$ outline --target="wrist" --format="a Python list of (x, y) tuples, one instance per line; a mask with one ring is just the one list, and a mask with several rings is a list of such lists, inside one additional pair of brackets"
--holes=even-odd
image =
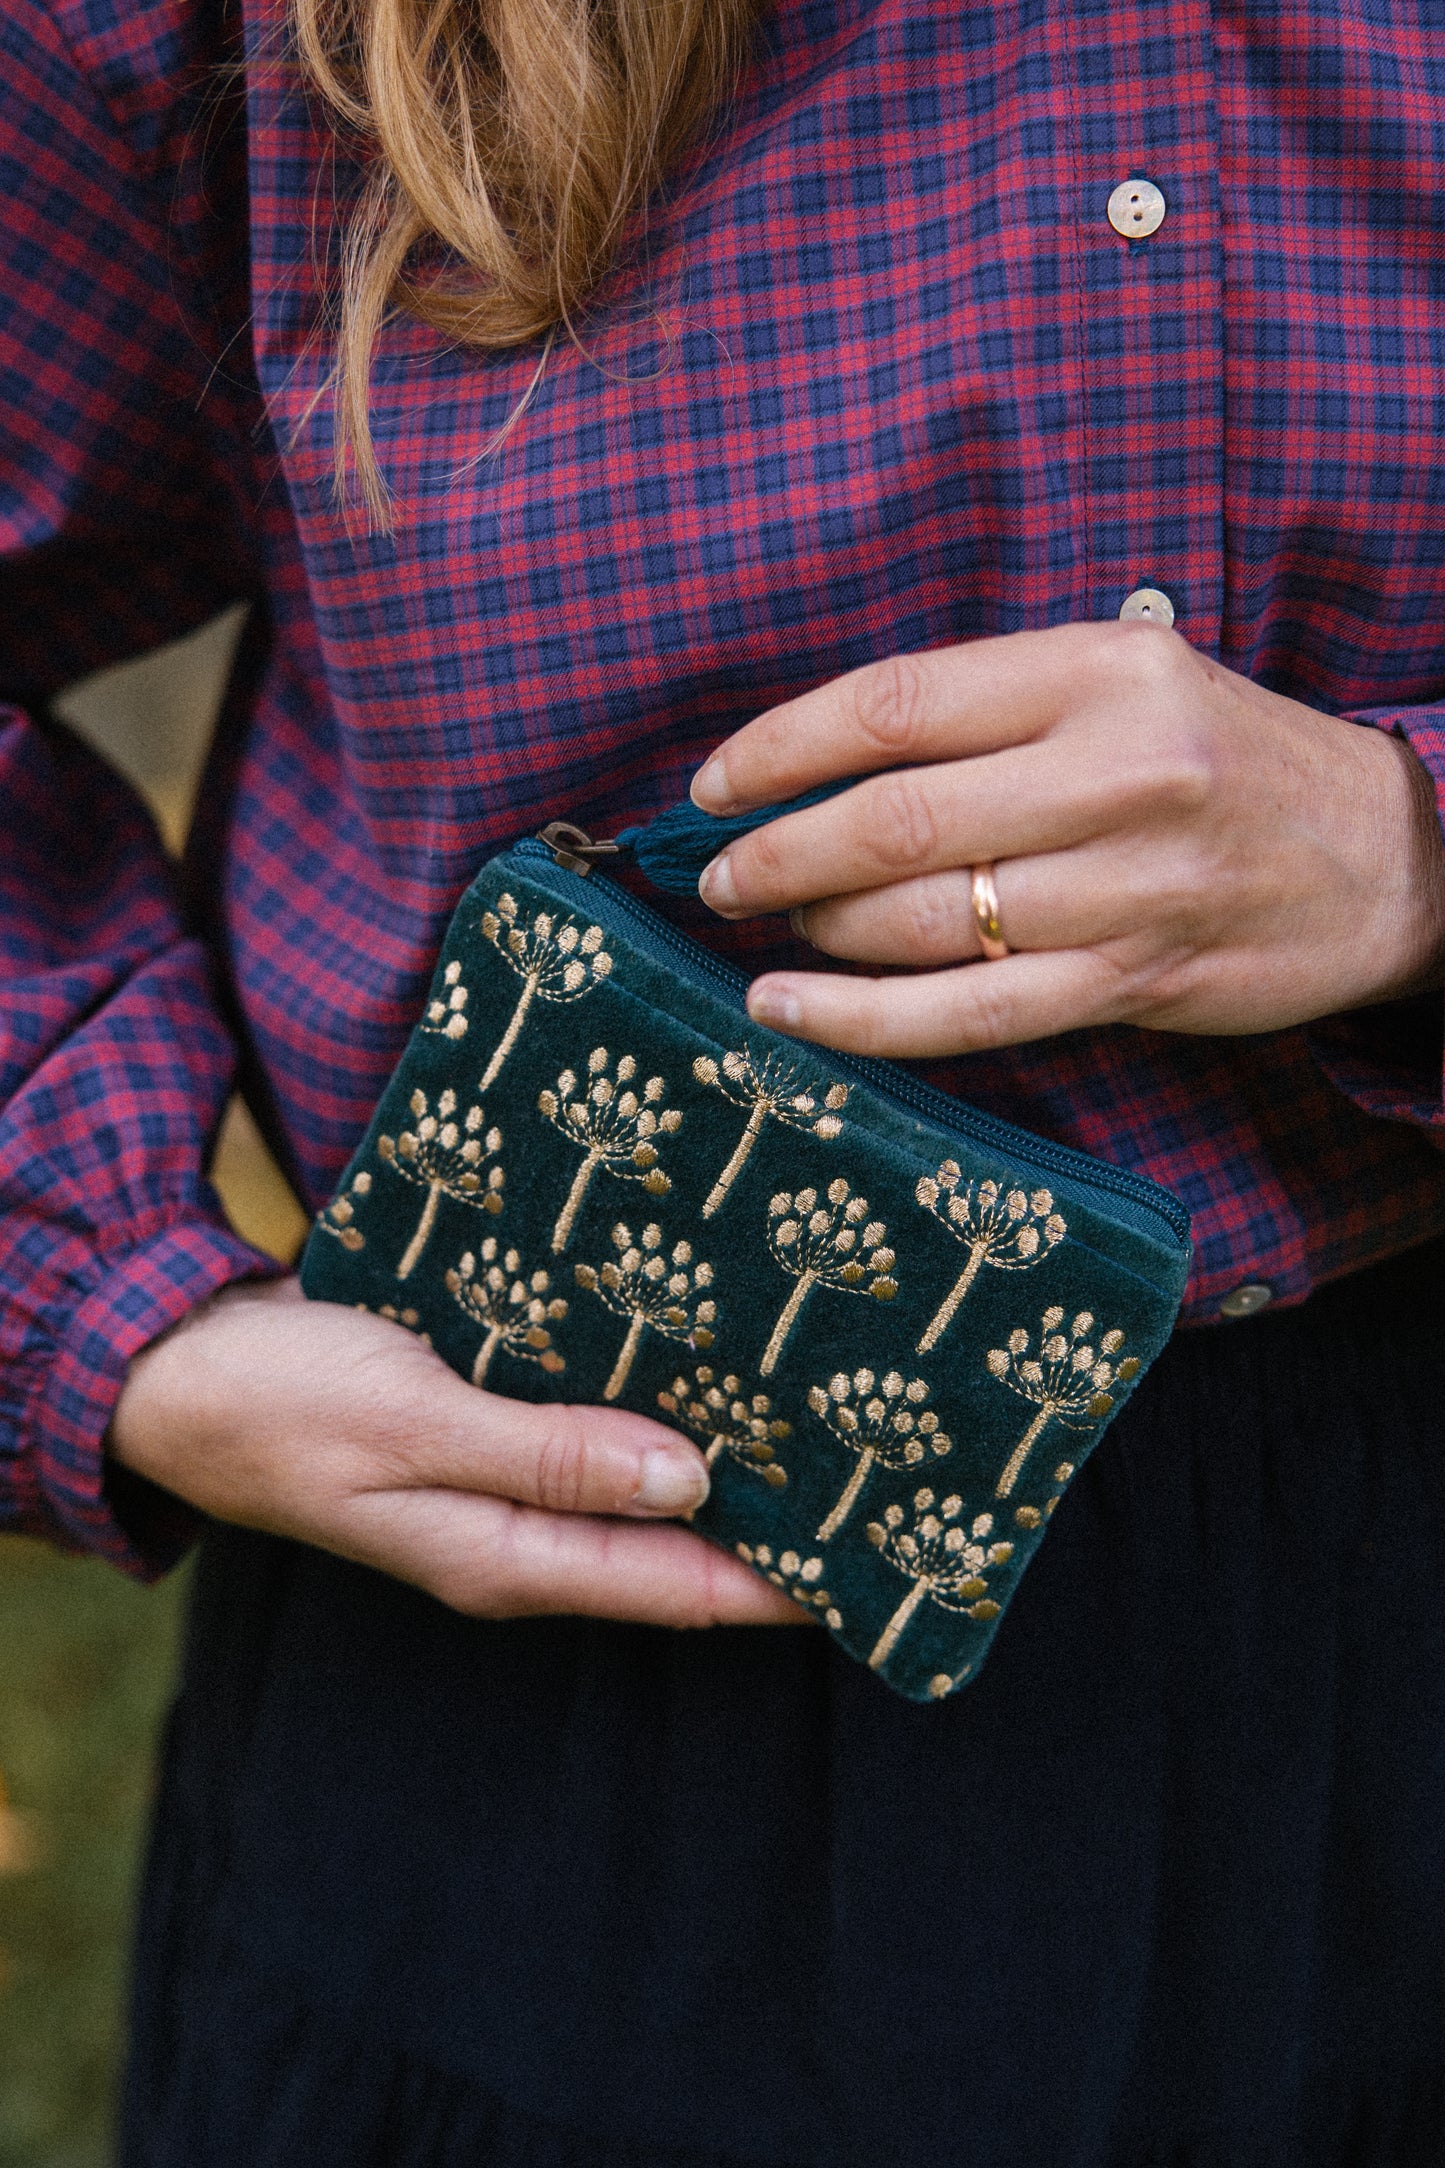
[(107, 1460), (129, 1473), (185, 1499), (188, 1495), (184, 1469), (195, 1433), (217, 1412), (207, 1407), (215, 1382), (207, 1347), (207, 1327), (218, 1315), (243, 1305), (289, 1303), (302, 1300), (298, 1280), (291, 1278), (230, 1281), (133, 1355), (104, 1440)]
[[(1373, 738), (1380, 769), (1390, 777), (1389, 805), (1392, 813), (1380, 845), (1379, 869), (1386, 902), (1379, 1000), (1396, 999), (1445, 987), (1445, 844), (1433, 778), (1406, 739), (1397, 733), (1381, 733)], [(1396, 878), (1388, 878), (1392, 859)]]

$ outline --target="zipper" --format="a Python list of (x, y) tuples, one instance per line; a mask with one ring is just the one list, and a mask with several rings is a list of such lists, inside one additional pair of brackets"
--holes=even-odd
[[(1186, 1209), (1171, 1193), (1149, 1179), (1035, 1135), (956, 1100), (888, 1062), (825, 1049), (830, 1065), (868, 1086), (884, 1098), (1014, 1162), (1029, 1163), (1090, 1188), (1106, 1190), (1153, 1221), (1162, 1221), (1178, 1244), (1188, 1246), (1190, 1218)], [(693, 976), (711, 985), (746, 1017), (747, 975), (672, 926), (667, 920), (614, 881), (604, 880), (608, 907)], [(513, 845), (513, 856), (546, 860), (550, 867), (578, 880), (590, 879), (597, 858), (626, 856), (625, 847), (612, 840), (597, 842), (571, 823), (557, 822)]]

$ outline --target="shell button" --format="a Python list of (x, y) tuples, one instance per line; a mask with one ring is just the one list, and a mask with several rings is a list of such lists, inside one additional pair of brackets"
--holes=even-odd
[(1158, 588), (1144, 587), (1135, 590), (1127, 596), (1118, 613), (1120, 620), (1147, 620), (1168, 628), (1173, 625), (1175, 618), (1174, 606), (1169, 596)]
[(1107, 215), (1113, 229), (1127, 239), (1144, 239), (1154, 234), (1162, 224), (1167, 210), (1166, 200), (1159, 188), (1147, 180), (1132, 178), (1119, 184), (1108, 198)]
[(1273, 1290), (1268, 1284), (1246, 1281), (1225, 1295), (1219, 1304), (1220, 1316), (1230, 1319), (1242, 1319), (1256, 1314), (1264, 1309), (1273, 1300)]

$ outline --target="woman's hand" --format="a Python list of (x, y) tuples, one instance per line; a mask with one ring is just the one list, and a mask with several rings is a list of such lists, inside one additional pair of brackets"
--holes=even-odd
[(640, 1524), (695, 1508), (709, 1488), (704, 1460), (677, 1432), (620, 1410), (523, 1405), (470, 1387), (411, 1333), (374, 1315), (303, 1299), (295, 1281), (230, 1287), (133, 1359), (107, 1444), (113, 1457), (219, 1519), (308, 1542), (413, 1583), (459, 1611), (478, 1616), (577, 1613), (675, 1626), (801, 1622), (802, 1612), (739, 1563), (681, 1527)]
[[(870, 666), (761, 716), (724, 744), (694, 782), (694, 800), (709, 813), (733, 812), (785, 799), (832, 779), (887, 769), (828, 802), (773, 822), (732, 845), (703, 874), (703, 899), (726, 918), (790, 910), (797, 930), (821, 952), (866, 966), (913, 967), (907, 977), (775, 972), (753, 983), (749, 1010), (761, 1023), (846, 1050), (900, 1057), (944, 1055), (1117, 1022), (1209, 1035), (1266, 1031), (1445, 983), (1445, 848), (1426, 771), (1398, 738), (1323, 715), (1225, 670), (1164, 629), (1139, 622), (1081, 625), (1001, 637)], [(980, 966), (968, 869), (991, 861), (1009, 957)]]

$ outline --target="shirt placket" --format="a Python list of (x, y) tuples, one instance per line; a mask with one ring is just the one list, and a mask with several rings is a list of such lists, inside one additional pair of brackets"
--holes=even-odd
[(1093, 618), (1138, 617), (1175, 625), (1194, 645), (1217, 653), (1223, 593), (1223, 347), (1220, 202), (1214, 39), (1208, 0), (1085, 0), (1072, 11), (1072, 126), (1076, 163), (1081, 521), (1086, 561), (1084, 614)]

